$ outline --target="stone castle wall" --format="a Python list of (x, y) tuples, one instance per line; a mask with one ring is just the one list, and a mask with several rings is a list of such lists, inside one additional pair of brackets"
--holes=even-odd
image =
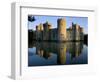
[(73, 41), (80, 40), (84, 40), (83, 28), (81, 27), (77, 24), (72, 23), (72, 26), (69, 28), (67, 28), (66, 21), (66, 19), (62, 18), (64, 19), (58, 19), (57, 22), (57, 28), (52, 28), (52, 25), (51, 24), (47, 22), (43, 24), (41, 24), (37, 26), (36, 27), (36, 33), (35, 31), (36, 34), (34, 35), (37, 35), (32, 37), (36, 37), (37, 42), (38, 40), (41, 41)]
[(58, 19), (57, 23), (58, 27), (57, 25), (58, 33), (58, 41), (66, 41), (67, 40), (66, 37), (67, 39), (66, 34), (67, 34), (66, 29), (67, 25), (66, 27), (66, 19)]

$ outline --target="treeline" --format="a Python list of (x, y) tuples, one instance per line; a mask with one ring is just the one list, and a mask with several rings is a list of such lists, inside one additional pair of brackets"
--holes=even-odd
[(88, 44), (88, 34), (85, 34), (84, 37), (84, 42), (87, 46)]

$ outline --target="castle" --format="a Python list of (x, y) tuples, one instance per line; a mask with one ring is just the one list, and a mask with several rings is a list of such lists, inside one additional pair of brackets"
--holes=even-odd
[(67, 29), (66, 19), (65, 18), (61, 18), (57, 20), (57, 28), (52, 28), (52, 24), (51, 24), (47, 22), (43, 24), (41, 22), (40, 24), (36, 26), (36, 30), (34, 31), (33, 32), (33, 39), (37, 41), (60, 41), (58, 42), (67, 41), (83, 41), (84, 39), (84, 35), (82, 26), (81, 28), (80, 25), (72, 23), (72, 25), (68, 28)]

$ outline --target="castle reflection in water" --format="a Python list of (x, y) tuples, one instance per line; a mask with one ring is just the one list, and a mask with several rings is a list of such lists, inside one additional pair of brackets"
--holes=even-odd
[(29, 44), (28, 53), (28, 66), (40, 66), (55, 65), (64, 65), (68, 64), (66, 65), (70, 64), (68, 65), (73, 64), (86, 64), (88, 63), (87, 52), (87, 46), (82, 42), (32, 42)]

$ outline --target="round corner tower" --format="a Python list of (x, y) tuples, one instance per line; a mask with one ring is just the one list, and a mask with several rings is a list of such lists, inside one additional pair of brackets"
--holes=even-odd
[(67, 40), (66, 33), (67, 35), (66, 28), (66, 19), (64, 17), (63, 19), (58, 19), (57, 22), (58, 27), (57, 25), (58, 29), (58, 41), (66, 41)]
[(38, 25), (40, 26), (40, 30), (43, 31), (43, 24), (41, 23)]

